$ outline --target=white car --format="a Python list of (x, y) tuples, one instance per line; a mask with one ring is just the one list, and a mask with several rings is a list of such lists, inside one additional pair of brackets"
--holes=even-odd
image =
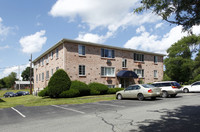
[(116, 93), (116, 97), (119, 101), (120, 100), (124, 98), (137, 98), (141, 101), (148, 97), (149, 97), (154, 100), (157, 99), (155, 98), (161, 95), (161, 88), (154, 87), (153, 85), (145, 84), (137, 84), (135, 85), (131, 85), (124, 90), (119, 91)]
[(170, 94), (170, 97), (176, 97), (177, 94), (182, 92), (181, 87), (181, 85), (175, 81), (163, 81), (161, 82), (155, 82), (151, 85), (155, 85), (153, 86), (161, 88), (162, 93), (162, 97), (165, 98), (169, 97)]
[(184, 93), (193, 92), (200, 92), (200, 81), (196, 81), (198, 82), (194, 82), (193, 84), (184, 86), (182, 89)]

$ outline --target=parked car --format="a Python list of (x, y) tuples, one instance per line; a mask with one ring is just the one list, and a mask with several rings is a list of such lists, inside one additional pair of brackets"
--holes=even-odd
[(184, 86), (182, 89), (182, 90), (184, 93), (195, 92), (200, 92), (200, 81), (196, 81), (198, 82), (194, 82), (193, 84)]
[(134, 85), (131, 85), (124, 90), (119, 91), (116, 93), (116, 97), (119, 101), (120, 100), (124, 98), (139, 98), (137, 99), (141, 101), (148, 97), (150, 97), (150, 98), (155, 100), (156, 98), (157, 97), (161, 95), (161, 88), (158, 88), (152, 85), (146, 84), (138, 84)]
[(15, 97), (17, 95), (15, 93), (11, 92), (6, 92), (4, 95), (4, 97)]
[(31, 94), (27, 91), (22, 91), (25, 92), (26, 96), (27, 95)]
[(155, 85), (153, 86), (161, 88), (162, 93), (162, 97), (166, 98), (170, 96), (172, 97), (176, 97), (177, 94), (182, 92), (181, 87), (181, 85), (175, 81), (165, 81), (161, 82), (155, 82), (151, 85)]
[(16, 94), (16, 96), (23, 96), (27, 94), (23, 91), (18, 91)]

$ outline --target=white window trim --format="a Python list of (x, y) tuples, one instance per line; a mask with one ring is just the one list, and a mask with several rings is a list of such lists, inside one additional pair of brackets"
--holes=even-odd
[[(158, 78), (158, 71), (157, 70), (154, 70), (154, 78)], [(156, 71), (156, 74), (155, 74), (155, 71)], [(155, 76), (156, 75), (156, 76)]]
[[(138, 78), (144, 78), (144, 69), (134, 69), (134, 71), (138, 76)], [(137, 73), (138, 70), (141, 70), (141, 72), (143, 71), (143, 76)], [(142, 74), (142, 73), (141, 73), (141, 74)]]
[[(85, 68), (84, 69), (85, 71), (84, 71), (85, 74), (80, 74), (80, 69), (78, 71), (79, 72), (78, 74), (79, 74), (79, 76), (86, 76), (86, 66), (85, 65), (79, 65), (78, 69), (81, 66), (81, 68), (82, 68), (82, 66), (84, 66)], [(83, 69), (81, 69), (82, 71)]]
[[(122, 60), (122, 68), (128, 68), (127, 67), (127, 60), (128, 59), (124, 58)], [(125, 67), (123, 65), (124, 62), (125, 64), (124, 63)]]
[[(78, 52), (79, 56), (86, 56), (86, 46), (84, 45), (78, 45)], [(85, 48), (84, 53), (85, 54), (82, 53), (81, 55), (79, 52), (79, 47), (84, 47)]]
[[(113, 71), (114, 74), (112, 75), (102, 75), (102, 71), (101, 72), (101, 77), (115, 77), (115, 72), (115, 67), (106, 67), (102, 66), (100, 70), (103, 70), (101, 69), (104, 68), (114, 68), (114, 73)], [(105, 69), (104, 70), (105, 72)]]

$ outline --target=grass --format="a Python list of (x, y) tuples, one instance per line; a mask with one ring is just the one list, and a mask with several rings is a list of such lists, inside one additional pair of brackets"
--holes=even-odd
[[(0, 101), (0, 108), (5, 108), (14, 107), (18, 105), (31, 106), (36, 106), (53, 105), (71, 104), (78, 104), (89, 103), (103, 101), (115, 100), (115, 95), (113, 94), (111, 95), (104, 95), (88, 96), (73, 98), (56, 98), (56, 99), (40, 97), (31, 95), (21, 96), (17, 97), (5, 98), (1, 98)], [(0, 98), (2, 94), (2, 93), (1, 89), (0, 92)], [(15, 89), (14, 92), (17, 92)], [(11, 91), (13, 90), (8, 90)], [(6, 90), (5, 92), (7, 92)]]

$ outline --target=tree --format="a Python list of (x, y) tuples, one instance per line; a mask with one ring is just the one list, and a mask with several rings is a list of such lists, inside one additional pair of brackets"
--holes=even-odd
[(192, 79), (192, 75), (194, 68), (194, 61), (190, 58), (192, 58), (192, 53), (196, 52), (197, 51), (196, 48), (191, 49), (193, 48), (190, 47), (196, 47), (196, 45), (198, 45), (200, 41), (200, 37), (195, 35), (190, 35), (192, 36), (185, 37), (180, 40), (176, 43), (174, 44), (167, 50), (168, 56), (164, 61), (165, 66), (166, 70), (164, 75), (172, 80), (174, 80), (180, 82), (187, 82)]
[[(21, 80), (25, 81), (29, 81), (30, 80), (30, 67), (28, 67), (22, 72), (21, 76), (23, 79)], [(32, 73), (31, 77), (33, 81), (33, 68), (31, 70), (32, 70), (31, 73)]]
[(4, 79), (0, 79), (0, 88), (4, 88), (5, 86), (5, 84)]
[(5, 83), (7, 88), (11, 88), (15, 83), (16, 79), (17, 80), (16, 76), (17, 78), (17, 74), (15, 72), (11, 72), (8, 76), (3, 78), (3, 79)]
[(200, 1), (198, 0), (141, 0), (142, 5), (133, 11), (139, 13), (149, 9), (153, 11), (152, 12), (162, 17), (162, 19), (172, 24), (182, 25), (183, 27), (183, 31), (191, 31), (192, 26), (200, 24)]

